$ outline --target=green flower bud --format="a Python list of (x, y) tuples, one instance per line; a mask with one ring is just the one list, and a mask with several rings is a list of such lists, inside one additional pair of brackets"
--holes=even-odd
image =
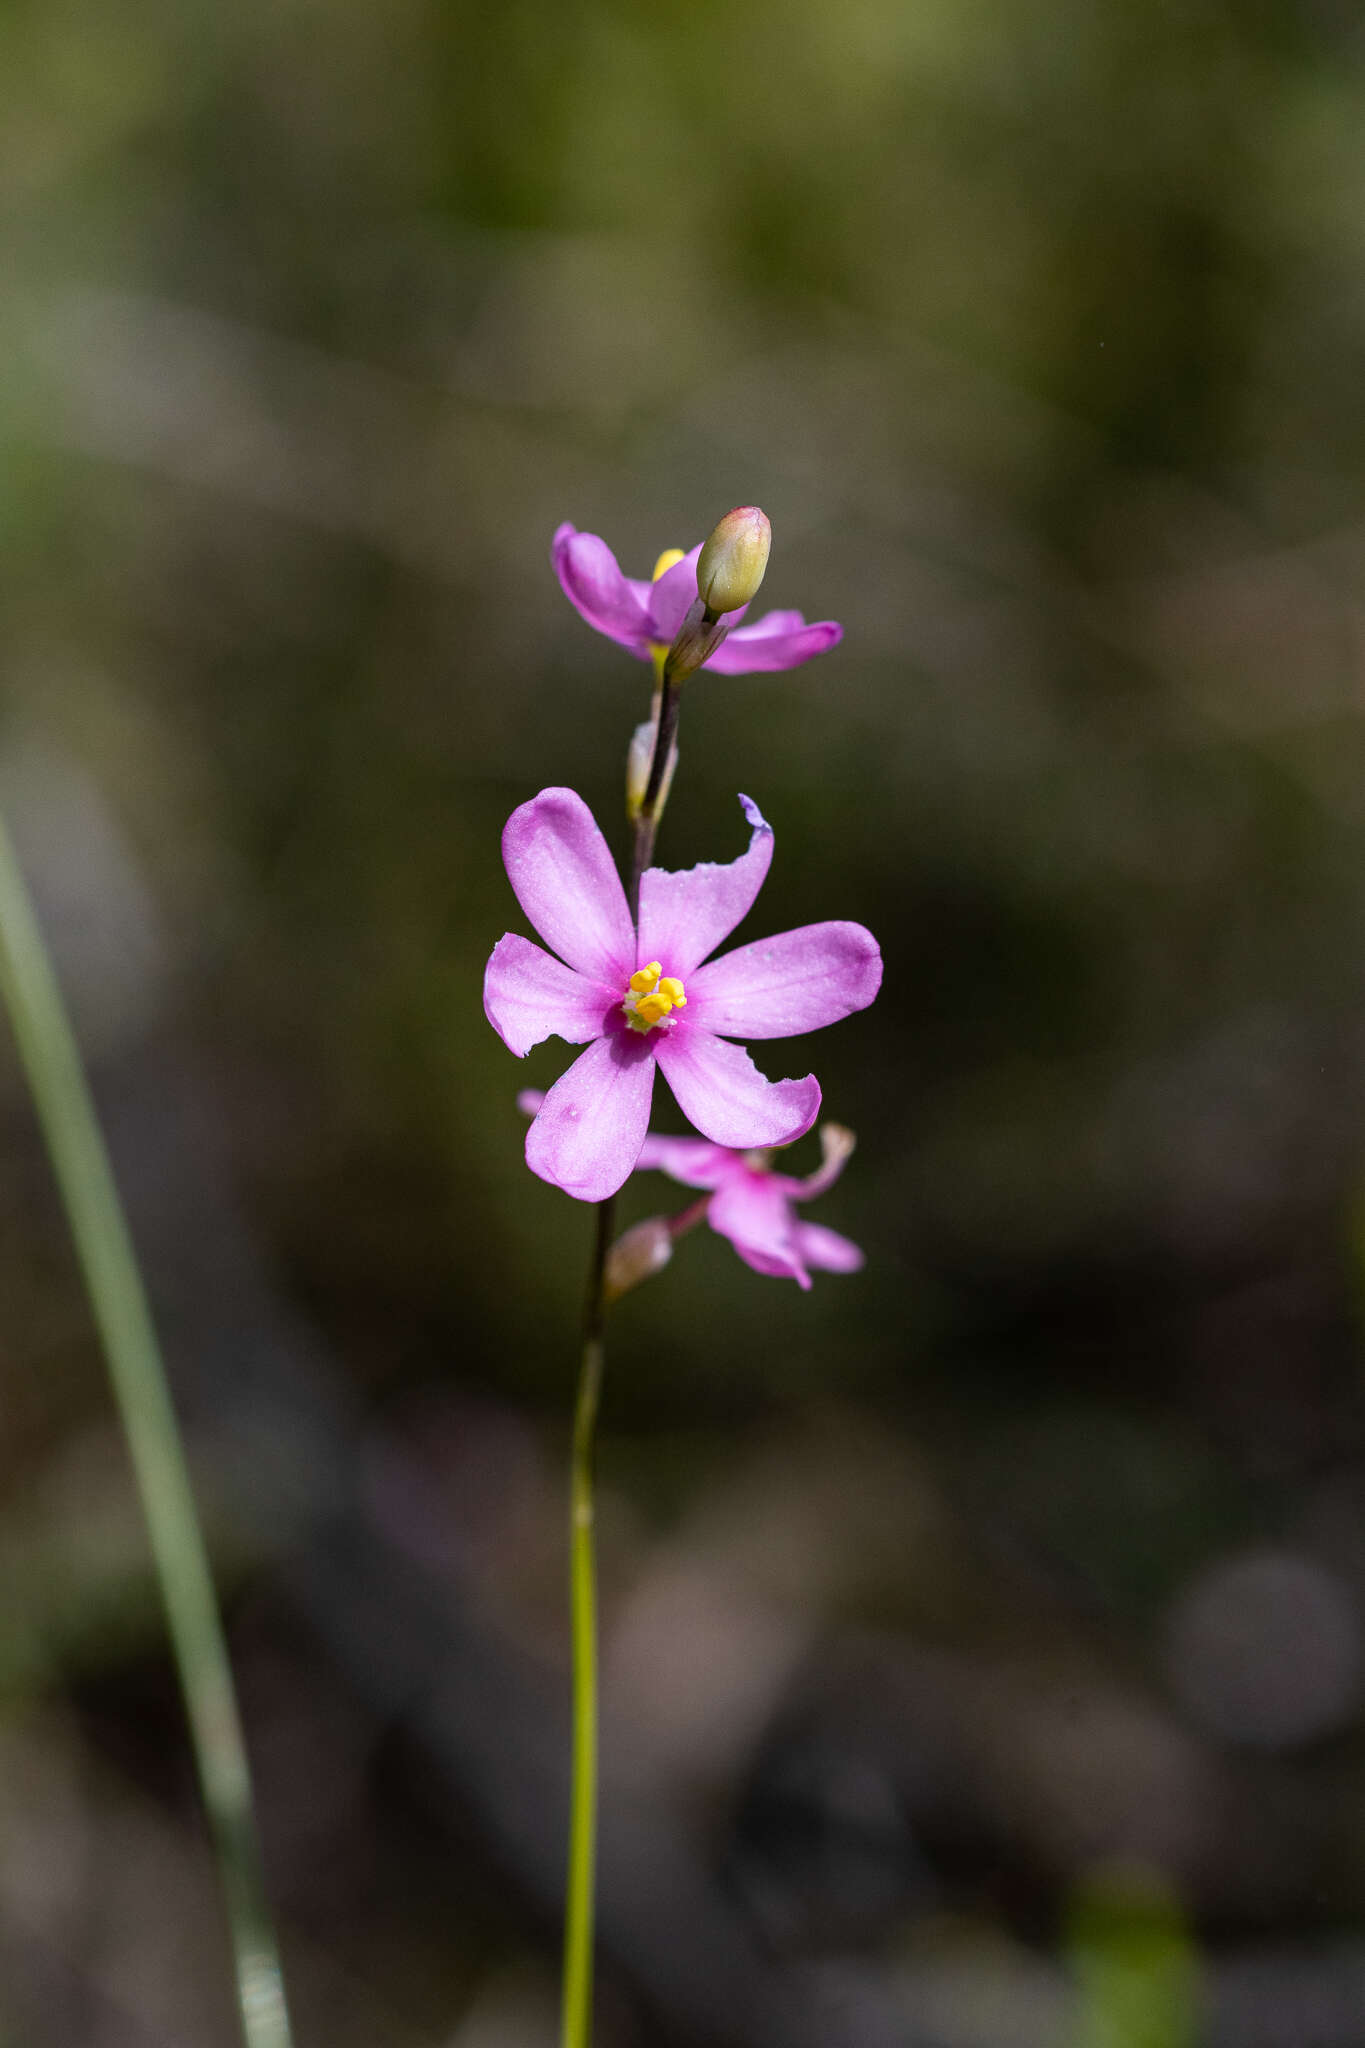
[(771, 526), (766, 516), (756, 505), (732, 509), (716, 526), (702, 548), (697, 567), (699, 593), (708, 614), (729, 613), (751, 602), (763, 581), (771, 544)]

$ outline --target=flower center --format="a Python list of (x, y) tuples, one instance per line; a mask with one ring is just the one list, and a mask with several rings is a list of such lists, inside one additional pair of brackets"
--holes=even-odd
[(622, 1003), (622, 1011), (630, 1028), (644, 1033), (656, 1028), (672, 1029), (672, 1012), (687, 1005), (683, 982), (675, 976), (663, 976), (661, 962), (655, 961), (637, 970), (630, 978), (627, 992)]

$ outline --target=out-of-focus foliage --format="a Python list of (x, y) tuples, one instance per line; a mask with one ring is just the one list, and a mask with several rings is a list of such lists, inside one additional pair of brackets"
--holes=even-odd
[[(562, 1449), (590, 1217), (524, 1172), (515, 1091), (559, 1072), (562, 1046), (513, 1063), (480, 1015), (483, 959), (518, 915), (496, 856), (505, 814), (543, 783), (572, 782), (610, 820), (649, 673), (582, 627), (553, 586), (546, 550), (559, 520), (604, 533), (636, 575), (739, 501), (764, 505), (776, 536), (762, 602), (844, 620), (845, 645), (799, 673), (690, 684), (661, 858), (676, 866), (741, 850), (743, 787), (778, 834), (759, 930), (848, 915), (879, 932), (888, 970), (878, 1007), (816, 1041), (764, 1049), (769, 1072), (816, 1070), (860, 1151), (818, 1216), (867, 1247), (867, 1272), (798, 1290), (758, 1279), (702, 1231), (614, 1319), (603, 1457), (609, 1741), (602, 2043), (818, 2041), (994, 2048), (1081, 2038), (1067, 1915), (1098, 1869), (1144, 1867), (1188, 1938), (1208, 2041), (1356, 2043), (1363, 1982), (1361, 1212), (1365, 1046), (1364, 357), (1365, 41), (1333, 0), (966, 0), (472, 6), (315, 0), (102, 11), (19, 0), (0, 17), (0, 508), (6, 613), (0, 779), (82, 1023), (184, 1406), (228, 1600), (305, 2043), (518, 2045), (551, 2037), (562, 1792)], [(0, 1049), (0, 1584), (0, 2022), (25, 2042), (228, 2041), (227, 1977), (141, 1539), (84, 1308), (12, 1058)], [(651, 1178), (627, 1219), (682, 1194)]]

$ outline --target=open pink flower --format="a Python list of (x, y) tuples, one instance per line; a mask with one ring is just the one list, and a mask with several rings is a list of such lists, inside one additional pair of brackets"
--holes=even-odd
[(800, 1035), (860, 1010), (873, 1000), (882, 979), (881, 955), (872, 935), (856, 923), (826, 921), (740, 947), (712, 962), (708, 957), (751, 908), (771, 862), (772, 831), (750, 799), (740, 799), (752, 829), (749, 849), (730, 865), (705, 863), (681, 873), (649, 868), (641, 879), (638, 936), (610, 852), (587, 806), (573, 790), (551, 787), (514, 811), (502, 835), (505, 866), (521, 907), (558, 958), (523, 937), (507, 933), (496, 945), (485, 972), (485, 1012), (509, 1048), (520, 1057), (551, 1034), (588, 1048), (548, 1092), (526, 1138), (526, 1159), (533, 1171), (581, 1200), (598, 1201), (617, 1191), (636, 1165), (646, 1136), (656, 1062), (688, 1120), (715, 1144), (738, 1149), (787, 1144), (811, 1127), (822, 1099), (815, 1077), (768, 1082), (732, 1036), (763, 1039)]
[[(564, 523), (553, 537), (552, 560), (565, 593), (587, 623), (643, 659), (650, 659), (654, 647), (669, 648), (698, 595), (697, 562), (702, 549), (699, 543), (653, 583), (625, 577), (606, 541)], [(748, 606), (729, 614), (729, 635), (703, 665), (706, 670), (729, 674), (790, 669), (835, 646), (842, 639), (843, 628), (834, 620), (807, 624), (799, 611), (781, 610), (768, 613), (752, 624), (741, 624)]]

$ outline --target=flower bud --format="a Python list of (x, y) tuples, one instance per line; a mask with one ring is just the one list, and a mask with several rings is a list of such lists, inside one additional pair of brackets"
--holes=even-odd
[(604, 1275), (604, 1299), (609, 1304), (669, 1264), (672, 1253), (672, 1240), (668, 1224), (662, 1217), (648, 1218), (628, 1230), (613, 1244), (608, 1252)]
[[(657, 739), (657, 710), (655, 717), (636, 727), (628, 749), (626, 779), (627, 817), (633, 822), (640, 816), (645, 797)], [(657, 807), (661, 811), (667, 800), (678, 758), (678, 747), (675, 739), (671, 745), (657, 799)]]
[(756, 505), (732, 509), (716, 526), (701, 549), (697, 568), (699, 593), (709, 613), (727, 613), (748, 604), (757, 593), (765, 574), (771, 543), (771, 526), (766, 516)]

